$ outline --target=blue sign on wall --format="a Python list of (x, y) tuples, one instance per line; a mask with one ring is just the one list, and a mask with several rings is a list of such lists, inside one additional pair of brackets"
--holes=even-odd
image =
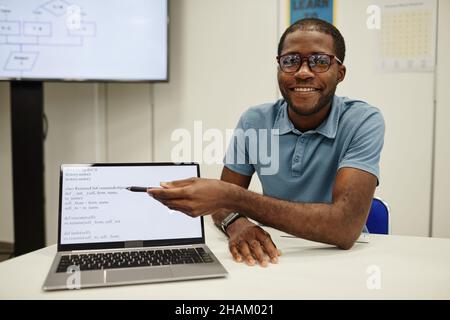
[(326, 21), (333, 24), (333, 0), (290, 0), (290, 24), (300, 19), (307, 18), (318, 18)]

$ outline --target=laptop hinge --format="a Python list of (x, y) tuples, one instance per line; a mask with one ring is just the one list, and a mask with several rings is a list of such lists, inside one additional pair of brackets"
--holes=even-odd
[(143, 241), (126, 241), (124, 245), (124, 248), (132, 248), (143, 247)]

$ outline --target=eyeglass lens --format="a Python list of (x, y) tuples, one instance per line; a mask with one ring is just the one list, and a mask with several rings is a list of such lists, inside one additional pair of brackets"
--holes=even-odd
[(325, 72), (329, 69), (331, 64), (331, 60), (330, 56), (323, 54), (314, 54), (307, 57), (303, 58), (298, 54), (289, 54), (281, 57), (279, 61), (281, 69), (285, 72), (289, 73), (293, 73), (298, 71), (305, 58), (306, 58), (309, 67), (311, 71), (319, 73), (321, 72)]

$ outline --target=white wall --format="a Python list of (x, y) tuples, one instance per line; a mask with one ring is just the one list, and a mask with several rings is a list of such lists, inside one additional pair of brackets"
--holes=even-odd
[(436, 126), (436, 136), (435, 140), (436, 146), (434, 174), (434, 192), (433, 215), (433, 222), (432, 229), (434, 237), (445, 237), (450, 238), (450, 208), (449, 204), (450, 178), (450, 144), (449, 140), (450, 136), (450, 92), (449, 88), (450, 84), (450, 38), (448, 32), (450, 29), (450, 1), (444, 0), (439, 1), (438, 49), (438, 56), (436, 84), (437, 85)]
[(8, 82), (0, 82), (0, 178), (0, 241), (13, 242), (14, 235), (13, 226), (13, 213), (12, 190), (12, 173), (11, 164), (12, 160), (11, 149), (10, 109), (10, 87)]
[[(353, 94), (381, 108), (386, 121), (386, 139), (381, 161), (381, 184), (376, 193), (390, 203), (392, 211), (392, 233), (399, 234), (445, 237), (450, 237), (450, 212), (447, 199), (450, 188), (450, 145), (448, 141), (450, 134), (450, 113), (448, 108), (450, 97), (448, 86), (450, 82), (450, 39), (447, 32), (450, 28), (450, 2), (446, 0), (439, 0), (437, 67), (437, 73), (381, 73), (376, 70), (373, 62), (376, 56), (376, 31), (366, 29), (365, 24), (367, 16), (366, 8), (378, 1), (368, 0), (353, 1), (349, 0), (337, 0), (337, 26), (345, 36), (348, 48), (346, 63), (348, 71), (347, 78), (337, 93), (346, 95)], [(436, 90), (436, 123), (433, 127), (435, 88)], [(434, 131), (435, 129), (435, 156), (432, 158)]]
[(109, 84), (105, 86), (107, 91), (106, 98), (107, 107), (106, 110), (106, 141), (107, 155), (105, 159), (110, 162), (148, 162), (152, 160), (152, 88), (150, 84), (139, 83), (141, 84)]
[[(170, 140), (172, 131), (177, 128), (184, 128), (193, 131), (193, 122), (200, 119), (203, 123), (203, 131), (216, 127), (224, 133), (226, 128), (233, 129), (241, 113), (251, 106), (275, 100), (277, 96), (276, 73), (276, 44), (278, 40), (277, 9), (277, 1), (243, 0), (190, 0), (188, 1), (173, 1), (170, 10), (171, 17), (170, 32), (170, 82), (166, 84), (156, 84), (154, 88), (155, 116), (155, 160), (170, 160), (171, 148), (177, 143)], [(219, 178), (222, 165), (202, 165), (201, 172), (204, 177)], [(253, 189), (258, 189), (258, 185), (252, 185)], [(200, 158), (193, 158), (201, 163)]]
[(45, 145), (45, 163), (46, 221), (47, 243), (51, 244), (57, 242), (57, 225), (59, 181), (59, 166), (64, 163), (119, 162), (150, 162), (152, 157), (151, 128), (151, 84), (142, 84), (50, 83), (46, 83), (44, 89), (45, 111), (49, 124), (48, 136)]
[[(119, 161), (169, 161), (171, 149), (176, 143), (170, 140), (172, 130), (184, 127), (192, 132), (194, 120), (203, 120), (203, 130), (216, 127), (222, 131), (234, 127), (241, 113), (250, 106), (278, 99), (275, 58), (280, 26), (284, 13), (278, 7), (284, 0), (190, 0), (186, 1), (171, 1), (170, 46), (170, 83), (142, 84), (49, 83), (45, 84), (45, 111), (49, 119), (49, 134), (45, 148), (47, 208), (47, 243), (56, 243), (58, 165), (64, 162)], [(375, 33), (366, 29), (366, 7), (373, 2), (369, 0), (338, 0), (337, 5), (337, 25), (345, 36), (348, 48), (346, 63), (348, 70), (346, 81), (339, 88), (339, 94), (366, 100), (382, 109), (387, 125), (386, 137), (381, 166), (382, 178), (377, 193), (390, 203), (393, 212), (392, 233), (410, 235), (428, 235), (430, 217), (431, 169), (431, 156), (433, 133), (433, 73), (380, 74), (374, 69)], [(445, 30), (449, 30), (450, 13), (448, 0), (441, 0), (439, 50), (438, 98), (437, 113), (435, 183), (433, 235), (450, 237), (450, 222), (446, 201), (450, 178), (450, 151), (447, 139), (450, 135), (448, 106), (450, 99), (448, 87), (450, 66), (448, 60), (450, 44)], [(9, 85), (0, 82), (0, 145), (2, 184), (0, 220), (0, 239), (12, 240), (12, 209), (9, 130)], [(212, 178), (219, 177), (221, 165), (203, 166), (201, 175)], [(259, 183), (254, 183), (251, 188), (259, 190)]]
[(59, 166), (63, 163), (88, 163), (97, 161), (97, 131), (99, 127), (96, 121), (96, 86), (88, 83), (81, 84), (71, 83), (45, 83), (44, 88), (44, 112), (47, 116), (49, 125), (47, 138), (44, 147), (46, 210), (46, 240), (48, 244), (57, 243), (57, 228), (59, 181)]
[(430, 207), (433, 118), (433, 73), (382, 73), (376, 69), (375, 64), (377, 52), (376, 30), (369, 30), (366, 26), (367, 15), (365, 10), (369, 5), (374, 4), (374, 0), (338, 0), (337, 5), (337, 26), (345, 38), (348, 51), (345, 61), (347, 68), (347, 74), (346, 78), (338, 90), (338, 94), (365, 100), (369, 103), (380, 108), (384, 116), (386, 124), (385, 144), (381, 160), (381, 178), (380, 185), (377, 189), (376, 194), (388, 202), (392, 211), (392, 232), (396, 234), (406, 234), (428, 236), (429, 232), (429, 211)]
[[(235, 4), (229, 1), (202, 1), (177, 2), (177, 7), (172, 7), (171, 38), (171, 80), (169, 84), (155, 85), (155, 136), (158, 144), (155, 148), (155, 160), (167, 160), (174, 143), (169, 140), (172, 130), (181, 127), (192, 130), (194, 120), (203, 120), (204, 128), (213, 127), (221, 129), (233, 127), (241, 112), (251, 105), (274, 100), (278, 97), (274, 59), (279, 34), (275, 33), (277, 14), (283, 19), (284, 9), (277, 12), (276, 1), (241, 1)], [(376, 32), (366, 28), (367, 8), (373, 0), (338, 0), (336, 14), (338, 27), (345, 36), (348, 49), (346, 63), (348, 71), (346, 79), (339, 89), (338, 94), (365, 100), (381, 109), (386, 121), (386, 140), (381, 162), (381, 184), (375, 193), (389, 202), (392, 210), (392, 233), (399, 234), (429, 236), (430, 219), (432, 168), (434, 73), (381, 73), (375, 69), (376, 53)], [(252, 60), (245, 64), (238, 62), (241, 51), (259, 52)], [(435, 219), (441, 228), (450, 232), (450, 223), (438, 218), (447, 214), (435, 213)], [(209, 167), (202, 170), (206, 176), (217, 177), (221, 166)], [(216, 72), (211, 73), (207, 66), (214, 63), (218, 59), (225, 62), (218, 66)], [(449, 181), (450, 173), (444, 174), (443, 168), (439, 167), (439, 176), (443, 177), (440, 185)], [(441, 6), (441, 21), (450, 19), (450, 11)], [(443, 40), (439, 49), (443, 58), (450, 46)], [(450, 132), (441, 124), (442, 137), (448, 136)], [(444, 148), (438, 146), (438, 157), (443, 159)], [(442, 95), (441, 106), (449, 102), (449, 98)], [(222, 15), (204, 15), (215, 10)], [(444, 27), (440, 27), (442, 39), (446, 34), (441, 30), (449, 30)], [(232, 18), (232, 24), (227, 28), (223, 28)], [(212, 23), (218, 28), (204, 28)], [(441, 87), (449, 83), (443, 79)], [(442, 72), (442, 76), (448, 77), (448, 72)]]

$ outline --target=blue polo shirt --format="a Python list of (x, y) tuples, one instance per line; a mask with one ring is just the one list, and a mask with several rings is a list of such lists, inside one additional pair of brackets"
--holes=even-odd
[(256, 171), (261, 182), (264, 195), (286, 200), (299, 202), (332, 203), (332, 192), (337, 172), (340, 168), (347, 167), (356, 168), (370, 173), (380, 179), (379, 172), (380, 154), (383, 146), (385, 126), (382, 115), (378, 109), (362, 101), (336, 96), (333, 99), (331, 110), (326, 120), (317, 129), (301, 132), (296, 129), (288, 116), (286, 100), (281, 99), (274, 103), (265, 104), (248, 109), (241, 117), (235, 130), (224, 160), (224, 165), (231, 170), (243, 175), (250, 176)]

